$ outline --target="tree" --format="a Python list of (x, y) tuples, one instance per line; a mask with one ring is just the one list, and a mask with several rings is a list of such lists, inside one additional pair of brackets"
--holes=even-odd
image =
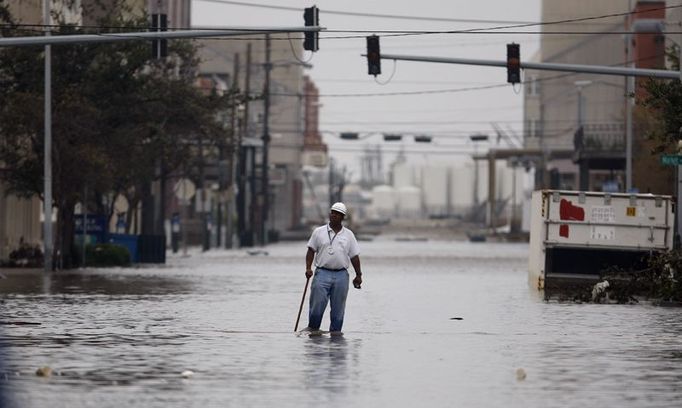
[[(158, 177), (159, 162), (167, 172), (190, 160), (193, 140), (200, 137), (205, 145), (216, 144), (221, 138), (230, 137), (219, 120), (219, 112), (226, 111), (237, 98), (236, 90), (221, 96), (202, 93), (195, 85), (197, 60), (195, 47), (190, 41), (169, 41), (169, 58), (150, 61), (150, 44), (146, 40), (113, 43), (60, 45), (52, 47), (53, 161), (53, 205), (58, 209), (57, 240), (55, 248), (61, 250), (65, 267), (72, 265), (74, 207), (77, 202), (84, 201), (83, 192), (85, 187), (99, 197), (123, 192), (130, 197), (139, 197), (144, 185)], [(43, 195), (43, 114), (44, 98), (43, 79), (44, 53), (42, 47), (5, 47), (0, 50), (0, 134), (0, 162), (4, 163), (5, 170), (2, 175), (12, 193), (24, 196)], [(147, 17), (131, 18), (131, 11), (122, 6), (98, 20), (99, 32), (114, 31), (145, 31), (148, 26)], [(26, 35), (18, 30), (5, 6), (0, 5), (0, 20), (4, 36)], [(55, 14), (58, 23), (55, 35), (86, 33), (84, 28), (67, 24)]]

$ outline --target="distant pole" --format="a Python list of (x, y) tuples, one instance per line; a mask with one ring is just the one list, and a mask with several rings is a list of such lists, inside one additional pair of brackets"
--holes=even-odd
[(201, 190), (200, 191), (200, 206), (199, 211), (201, 215), (202, 223), (202, 251), (208, 251), (210, 248), (210, 238), (208, 224), (209, 214), (206, 210), (206, 202), (208, 198), (205, 182), (205, 171), (204, 150), (202, 140), (200, 137), (198, 142), (199, 154), (199, 182)]
[(181, 219), (180, 223), (181, 227), (181, 235), (183, 252), (183, 256), (187, 256), (188, 252), (187, 245), (187, 230), (188, 226), (187, 215), (187, 210), (188, 202), (186, 184), (187, 186), (187, 179), (186, 168), (183, 175), (182, 187), (181, 212)]
[(262, 194), (261, 219), (261, 242), (263, 246), (267, 245), (268, 241), (267, 235), (268, 231), (267, 225), (269, 209), (269, 177), (268, 173), (269, 167), (269, 161), (268, 154), (270, 137), (269, 130), (270, 93), (270, 73), (272, 68), (271, 59), (271, 42), (270, 35), (266, 33), (265, 75), (264, 92), (263, 141), (261, 187)]
[(87, 186), (84, 186), (83, 197), (81, 201), (82, 217), (82, 249), (82, 267), (85, 267), (86, 261), (86, 249), (87, 227), (87, 208), (86, 204), (87, 196)]
[[(677, 209), (682, 208), (682, 166), (678, 165), (676, 167), (676, 177), (674, 190), (676, 195), (676, 205)], [(679, 249), (681, 244), (680, 241), (682, 238), (682, 211), (676, 210), (675, 213), (675, 219), (676, 227), (673, 236), (673, 245), (675, 249)], [(682, 154), (682, 126), (678, 132), (677, 155)], [(681, 75), (682, 73), (682, 66), (681, 68)]]
[(237, 141), (237, 195), (236, 199), (237, 215), (237, 230), (239, 245), (241, 247), (246, 246), (247, 242), (246, 232), (251, 230), (248, 223), (249, 217), (246, 210), (246, 204), (247, 190), (246, 185), (248, 168), (246, 150), (242, 145), (243, 138), (250, 136), (249, 125), (250, 83), (252, 47), (251, 49), (251, 43), (247, 43), (246, 52), (245, 77), (244, 92), (246, 96), (244, 103), (244, 110), (242, 116), (241, 127)]
[[(473, 200), (475, 211), (479, 210), (478, 209), (479, 201), (478, 183), (479, 185), (479, 165), (476, 158), (473, 160), (474, 164), (474, 179)], [(474, 157), (478, 157), (478, 143), (474, 141)]]
[[(227, 184), (226, 217), (226, 225), (225, 248), (230, 250), (233, 246), (233, 233), (234, 227), (233, 223), (234, 203), (234, 191), (235, 157), (239, 154), (237, 135), (240, 132), (237, 117), (238, 112), (235, 95), (233, 95), (231, 122), (231, 138), (228, 145), (228, 173)], [(237, 90), (239, 86), (240, 54), (236, 52), (234, 58), (233, 92)]]
[[(677, 208), (682, 208), (682, 195), (679, 194), (682, 192), (682, 166), (677, 166), (677, 184), (676, 188), (677, 202)], [(682, 211), (677, 211), (677, 229), (675, 232), (677, 233), (673, 242), (679, 247), (680, 243), (680, 237), (682, 237)]]
[[(626, 182), (625, 191), (630, 192), (632, 188), (632, 159), (633, 125), (633, 105), (634, 99), (632, 95), (634, 91), (634, 77), (625, 77), (625, 95), (626, 136), (626, 167), (625, 171), (626, 175)], [(629, 68), (633, 68), (634, 64), (632, 56), (632, 38), (631, 34), (626, 34), (625, 37), (626, 62)], [(626, 18), (626, 31), (629, 31), (630, 23), (630, 14)], [(632, 12), (632, 0), (628, 0), (628, 11)]]
[[(52, 113), (51, 108), (51, 46), (46, 44), (45, 49), (44, 72), (44, 178), (44, 223), (43, 227), (44, 241), (44, 269), (47, 273), (52, 270), (53, 237), (52, 228), (52, 169), (51, 150), (52, 152), (51, 117)], [(45, 27), (45, 36), (50, 36), (50, 0), (43, 0), (43, 19)]]
[(333, 205), (335, 201), (334, 196), (334, 186), (335, 182), (334, 175), (334, 162), (333, 158), (329, 158), (329, 174), (328, 178), (329, 202), (329, 208)]

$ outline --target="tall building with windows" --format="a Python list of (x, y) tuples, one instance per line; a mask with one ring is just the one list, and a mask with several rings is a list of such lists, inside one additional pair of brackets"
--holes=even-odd
[[(525, 95), (524, 128), (526, 147), (538, 147), (545, 152), (544, 157), (538, 161), (536, 187), (621, 192), (626, 190), (626, 152), (628, 128), (632, 129), (632, 188), (641, 192), (670, 193), (670, 171), (657, 164), (657, 158), (650, 154), (650, 145), (645, 141), (646, 136), (637, 122), (637, 108), (633, 106), (644, 97), (643, 80), (637, 80), (629, 89), (626, 77), (564, 72), (526, 70), (525, 75)], [(673, 9), (666, 21), (666, 2), (641, 0), (578, 0), (570, 2), (543, 0), (542, 5), (542, 32), (540, 49), (536, 58), (539, 62), (646, 68), (663, 68), (665, 47), (664, 24), (670, 25), (679, 24), (680, 11)], [(551, 151), (574, 150), (572, 159), (551, 159)], [(634, 113), (630, 116), (632, 125), (628, 127), (628, 103)], [(586, 19), (581, 21), (560, 22), (582, 18)]]

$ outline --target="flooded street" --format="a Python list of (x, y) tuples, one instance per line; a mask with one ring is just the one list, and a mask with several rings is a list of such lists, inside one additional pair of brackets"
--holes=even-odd
[[(192, 253), (191, 257), (171, 256), (166, 266), (135, 269), (110, 269), (64, 272), (49, 277), (24, 271), (4, 271), (8, 278), (0, 281), (0, 326), (3, 349), (0, 383), (16, 407), (105, 407), (269, 406), (274, 407), (327, 406), (335, 407), (418, 406), (586, 407), (591, 406), (647, 407), (678, 407), (682, 405), (682, 310), (644, 305), (607, 305), (546, 302), (527, 288), (527, 245), (459, 242), (397, 242), (387, 238), (361, 243), (364, 282), (361, 290), (350, 289), (343, 337), (309, 337), (292, 333), (304, 285), (305, 243), (284, 243), (267, 247), (268, 255), (250, 255), (244, 250)], [(36, 368), (49, 365), (56, 373), (47, 379), (35, 376)], [(300, 327), (307, 324), (307, 298)], [(7, 325), (18, 321), (41, 325)], [(326, 313), (323, 329), (330, 324)]]

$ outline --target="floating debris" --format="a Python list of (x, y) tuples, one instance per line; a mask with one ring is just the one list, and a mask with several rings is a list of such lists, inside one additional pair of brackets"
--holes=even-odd
[(184, 378), (189, 378), (193, 376), (194, 374), (194, 372), (190, 370), (186, 370), (182, 372), (181, 375)]
[(597, 299), (601, 297), (601, 295), (605, 293), (606, 290), (609, 286), (609, 281), (605, 280), (596, 284), (595, 284), (592, 290), (592, 301), (597, 301)]
[(527, 376), (526, 371), (522, 368), (518, 368), (516, 371), (516, 377), (517, 381), (521, 381), (525, 380)]
[(36, 371), (36, 375), (40, 377), (50, 377), (52, 374), (52, 370), (50, 367), (46, 366), (39, 368)]
[(33, 325), (38, 326), (36, 325), (41, 325), (41, 323), (37, 322), (17, 321), (0, 321), (0, 325)]

